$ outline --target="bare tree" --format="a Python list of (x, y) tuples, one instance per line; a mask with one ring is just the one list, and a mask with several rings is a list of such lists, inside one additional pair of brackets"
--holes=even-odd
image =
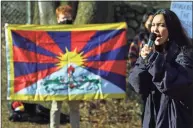
[(40, 20), (40, 24), (56, 24), (55, 7), (55, 2), (51, 1), (47, 2), (43, 1), (38, 1), (39, 14)]
[(78, 3), (77, 13), (75, 21), (75, 24), (80, 24), (97, 23), (102, 23), (113, 22), (113, 18), (114, 14), (113, 10), (113, 6), (112, 2), (98, 1), (92, 1), (88, 2), (82, 1)]

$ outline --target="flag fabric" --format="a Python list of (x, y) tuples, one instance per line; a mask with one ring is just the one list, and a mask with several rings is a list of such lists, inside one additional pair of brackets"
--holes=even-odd
[(122, 22), (123, 23), (101, 24), (73, 25), (21, 25), (5, 24), (6, 46), (7, 71), (8, 85), (8, 92), (7, 99), (10, 100), (44, 101), (57, 100), (57, 101), (66, 100), (91, 100), (96, 99), (119, 98), (125, 98), (126, 94), (126, 61), (128, 48), (126, 41), (126, 32), (127, 28), (126, 23)]

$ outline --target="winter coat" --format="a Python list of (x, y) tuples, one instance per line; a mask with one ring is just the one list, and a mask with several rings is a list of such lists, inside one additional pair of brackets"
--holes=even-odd
[(175, 43), (171, 43), (170, 47), (165, 54), (158, 52), (154, 52), (149, 58), (147, 62), (139, 56), (134, 68), (131, 71), (129, 75), (129, 82), (135, 91), (141, 95), (144, 102), (143, 123), (143, 128), (193, 128), (193, 50), (189, 47), (185, 47), (179, 48)]

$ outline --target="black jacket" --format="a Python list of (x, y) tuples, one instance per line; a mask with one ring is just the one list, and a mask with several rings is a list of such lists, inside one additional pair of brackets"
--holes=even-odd
[(158, 52), (154, 52), (150, 57), (146, 63), (140, 56), (138, 59), (134, 67), (130, 73), (129, 78), (129, 82), (133, 88), (136, 92), (141, 94), (144, 102), (144, 107), (143, 128), (193, 128), (193, 49), (186, 47), (180, 48), (174, 43), (172, 43), (168, 51), (164, 54)]

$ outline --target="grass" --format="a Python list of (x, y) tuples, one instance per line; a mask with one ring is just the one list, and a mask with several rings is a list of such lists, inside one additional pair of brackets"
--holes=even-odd
[[(123, 100), (107, 99), (105, 103), (103, 102), (95, 101), (85, 102), (81, 103), (80, 107), (80, 111), (81, 119), (80, 128), (140, 128), (141, 126), (141, 121), (140, 117), (141, 113), (141, 106), (139, 103), (139, 97), (135, 95), (132, 91), (129, 91), (127, 100)], [(2, 103), (1, 110), (1, 117), (2, 121), (1, 124), (2, 128), (49, 128), (49, 124), (43, 125), (31, 123), (21, 122), (23, 123), (15, 122), (10, 122), (8, 119), (9, 114), (7, 106), (7, 102), (6, 98), (7, 92), (7, 75), (6, 70), (5, 49), (5, 45), (4, 36), (3, 33), (1, 38), (2, 40), (2, 49), (1, 74), (1, 99)], [(64, 101), (62, 109), (63, 114), (64, 113), (68, 113), (69, 109), (67, 103)], [(41, 102), (41, 104), (49, 108), (51, 103), (49, 102)], [(59, 127), (62, 128), (70, 128), (70, 124), (63, 124)]]

